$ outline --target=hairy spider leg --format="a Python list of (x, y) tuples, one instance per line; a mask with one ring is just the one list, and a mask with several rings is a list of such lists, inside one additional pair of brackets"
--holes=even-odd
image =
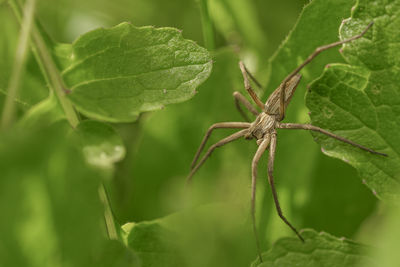
[[(279, 103), (280, 97), (280, 93), (281, 87), (279, 87), (271, 93), (267, 100), (262, 108), (260, 103), (261, 101), (253, 90), (249, 81), (248, 76), (255, 82), (257, 86), (262, 89), (262, 88), (258, 81), (254, 77), (247, 69), (243, 62), (238, 62), (244, 79), (244, 84), (247, 91), (252, 98), (255, 103), (265, 112), (270, 115), (279, 115), (280, 101)], [(287, 107), (300, 81), (302, 76), (300, 74), (296, 74), (286, 83), (285, 92), (285, 108)], [(238, 108), (240, 113), (244, 115), (239, 106)], [(243, 116), (247, 119), (247, 116)]]
[(309, 124), (286, 123), (278, 123), (276, 128), (285, 129), (299, 129), (315, 131), (323, 134), (335, 139), (359, 148), (366, 151), (370, 152), (370, 153), (384, 156), (388, 156), (387, 154), (375, 151), (371, 149), (356, 143), (345, 138), (332, 133), (319, 127)]
[(279, 203), (277, 192), (275, 188), (274, 180), (273, 176), (274, 164), (276, 148), (277, 139), (277, 135), (275, 129), (274, 131), (271, 135), (271, 139), (269, 155), (268, 166), (268, 179), (271, 189), (276, 209), (279, 216), (296, 234), (302, 242), (305, 242), (303, 238), (297, 230), (286, 218), (283, 214)]
[[(261, 108), (261, 110), (264, 110), (264, 104), (260, 99), (252, 88), (249, 80), (248, 77), (249, 72), (247, 70), (243, 62), (241, 61), (240, 60), (239, 65), (240, 69), (242, 73), (244, 79), (244, 83), (246, 91), (247, 91), (257, 106)], [(254, 81), (256, 79), (251, 75), (250, 77), (253, 77)], [(258, 83), (259, 82), (255, 83), (258, 84)]]
[(214, 129), (233, 129), (248, 128), (251, 124), (247, 122), (222, 122), (220, 123), (216, 123), (209, 127), (209, 128), (204, 136), (202, 141), (199, 147), (191, 164), (191, 170), (194, 168), (202, 151), (204, 148), (206, 143)]
[(235, 91), (233, 94), (235, 101), (235, 105), (239, 112), (241, 114), (245, 121), (249, 122), (250, 120), (246, 114), (243, 110), (240, 105), (240, 103), (244, 105), (253, 115), (257, 116), (259, 113), (245, 97), (239, 92)]
[(255, 215), (256, 211), (255, 209), (256, 201), (256, 191), (257, 171), (258, 163), (261, 157), (268, 147), (270, 143), (271, 137), (270, 139), (270, 135), (266, 135), (261, 143), (258, 148), (253, 158), (252, 163), (252, 174), (251, 195), (251, 215), (254, 235), (255, 235), (258, 254), (259, 256), (260, 262), (262, 262), (261, 248), (260, 243), (257, 232), (256, 219)]

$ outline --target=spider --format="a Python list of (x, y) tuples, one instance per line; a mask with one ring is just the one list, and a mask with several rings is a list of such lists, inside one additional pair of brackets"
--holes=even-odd
[[(215, 149), (243, 137), (246, 139), (256, 139), (258, 148), (252, 160), (251, 207), (252, 224), (256, 240), (259, 259), (262, 262), (260, 243), (258, 239), (255, 218), (255, 207), (256, 189), (257, 169), (258, 163), (263, 153), (269, 148), (268, 173), (268, 180), (270, 185), (275, 206), (279, 217), (293, 230), (300, 240), (304, 242), (303, 238), (297, 230), (286, 218), (282, 213), (274, 183), (273, 172), (277, 138), (277, 133), (276, 129), (300, 129), (318, 132), (364, 150), (373, 154), (387, 156), (386, 154), (379, 152), (373, 150), (349, 140), (316, 126), (309, 124), (285, 123), (281, 123), (285, 116), (286, 109), (301, 79), (300, 70), (314, 59), (317, 55), (323, 51), (357, 39), (363, 36), (373, 24), (372, 21), (361, 33), (348, 39), (336, 42), (316, 48), (312, 54), (283, 80), (278, 88), (272, 93), (264, 104), (253, 90), (250, 84), (249, 77), (255, 84), (261, 88), (261, 86), (250, 72), (248, 71), (243, 62), (239, 62), (239, 66), (243, 76), (245, 89), (249, 94), (254, 102), (263, 112), (258, 112), (256, 108), (239, 92), (234, 92), (235, 104), (239, 111), (246, 120), (249, 121), (246, 115), (241, 108), (240, 104), (244, 105), (256, 118), (252, 123), (246, 122), (224, 122), (213, 124), (206, 133), (199, 147), (191, 165), (191, 171), (187, 178), (187, 183), (191, 182), (193, 176)], [(202, 158), (198, 161), (201, 153), (205, 145), (213, 130), (221, 128), (232, 128), (241, 130), (223, 139), (211, 146)]]

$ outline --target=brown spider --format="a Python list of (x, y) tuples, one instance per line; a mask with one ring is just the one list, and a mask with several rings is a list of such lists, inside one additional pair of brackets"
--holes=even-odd
[[(189, 184), (194, 174), (206, 160), (216, 148), (243, 137), (246, 139), (256, 139), (258, 148), (252, 161), (252, 180), (251, 209), (253, 229), (255, 234), (259, 257), (262, 263), (262, 260), (256, 226), (255, 219), (255, 201), (257, 170), (258, 162), (262, 155), (269, 147), (268, 178), (277, 212), (279, 216), (296, 234), (304, 243), (304, 239), (292, 224), (286, 219), (281, 210), (273, 178), (273, 171), (277, 138), (277, 134), (276, 129), (299, 129), (316, 131), (374, 154), (385, 156), (387, 155), (373, 150), (339, 136), (316, 126), (309, 124), (285, 123), (280, 123), (284, 118), (286, 109), (301, 79), (299, 72), (302, 68), (310, 62), (321, 52), (328, 49), (354, 40), (362, 37), (373, 24), (372, 21), (360, 34), (345, 40), (318, 47), (307, 59), (285, 78), (277, 89), (270, 95), (265, 104), (263, 104), (251, 87), (248, 76), (260, 87), (260, 85), (247, 69), (243, 63), (239, 62), (240, 69), (244, 78), (244, 84), (247, 91), (255, 103), (263, 112), (258, 112), (244, 96), (238, 92), (233, 93), (236, 105), (239, 111), (247, 121), (248, 120), (246, 115), (240, 107), (240, 103), (244, 105), (256, 118), (254, 122), (225, 122), (213, 124), (208, 130), (204, 137), (191, 165), (191, 171), (187, 178)], [(211, 146), (198, 163), (200, 154), (213, 130), (219, 128), (230, 128), (243, 129), (223, 139)]]

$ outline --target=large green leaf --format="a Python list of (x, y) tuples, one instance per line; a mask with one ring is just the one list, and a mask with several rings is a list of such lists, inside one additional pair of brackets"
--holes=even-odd
[(340, 30), (342, 40), (348, 38), (360, 32), (369, 22), (374, 21), (374, 25), (363, 38), (345, 45), (342, 53), (350, 65), (335, 64), (326, 69), (321, 77), (311, 85), (306, 101), (311, 113), (312, 123), (368, 147), (388, 154), (388, 157), (374, 155), (318, 134), (315, 135), (317, 142), (321, 142), (326, 154), (339, 158), (352, 165), (357, 169), (364, 183), (380, 198), (386, 200), (400, 200), (400, 137), (399, 133), (400, 129), (400, 72), (398, 67), (400, 63), (400, 55), (398, 41), (400, 33), (400, 0), (386, 1), (377, 0), (373, 1), (359, 0), (354, 10), (351, 19), (345, 21)]
[(194, 95), (196, 87), (204, 81), (210, 73), (212, 65), (210, 56), (208, 52), (193, 42), (184, 39), (179, 31), (173, 28), (135, 27), (128, 23), (122, 23), (112, 28), (95, 30), (81, 36), (71, 45), (60, 45), (56, 48), (62, 70), (62, 75), (67, 86), (70, 91), (69, 98), (79, 111), (92, 118), (115, 122), (130, 122), (136, 120), (139, 113), (162, 108), (167, 104), (185, 101)]
[(251, 265), (254, 267), (287, 267), (291, 266), (314, 267), (352, 267), (361, 262), (366, 264), (372, 261), (365, 254), (369, 248), (356, 243), (342, 238), (337, 238), (326, 233), (318, 233), (313, 230), (304, 230), (302, 233), (306, 243), (301, 242), (298, 238), (283, 238), (277, 241), (270, 250), (262, 254), (263, 261), (261, 264), (258, 259)]

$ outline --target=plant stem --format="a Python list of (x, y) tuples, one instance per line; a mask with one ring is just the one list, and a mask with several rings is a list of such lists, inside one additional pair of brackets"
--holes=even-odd
[(79, 124), (79, 120), (77, 114), (74, 109), (70, 101), (68, 100), (65, 92), (66, 86), (65, 86), (59, 71), (56, 66), (48, 50), (42, 37), (36, 27), (33, 30), (33, 38), (36, 44), (38, 51), (39, 55), (43, 62), (44, 67), (46, 70), (54, 91), (65, 113), (67, 119), (72, 127), (75, 128)]
[[(34, 23), (32, 23), (32, 28), (33, 50), (37, 52), (37, 56), (36, 59), (38, 60), (45, 77), (48, 78), (49, 83), (51, 87), (55, 93), (63, 109), (67, 119), (72, 127), (74, 128), (78, 125), (79, 121), (78, 116), (73, 107), (71, 103), (68, 99), (65, 92), (66, 87), (64, 83), (60, 73), (56, 65), (53, 60), (51, 55), (39, 31)], [(19, 19), (21, 18), (21, 14), (18, 3), (14, 0), (8, 0), (17, 18)]]
[(7, 128), (11, 125), (14, 119), (15, 114), (15, 103), (14, 101), (17, 96), (18, 90), (20, 86), (20, 82), (25, 68), (28, 49), (29, 39), (32, 28), (34, 15), (35, 5), (36, 0), (27, 0), (27, 1), (24, 7), (23, 20), (21, 23), (21, 29), (20, 34), (18, 39), (18, 43), (15, 56), (13, 68), (9, 82), (7, 93), (1, 119), (1, 129), (5, 130)]
[(209, 13), (208, 4), (208, 0), (199, 0), (200, 9), (201, 15), (202, 27), (203, 31), (203, 35), (205, 46), (207, 49), (211, 51), (215, 49), (215, 38), (213, 24)]
[(107, 230), (109, 238), (115, 240), (119, 239), (118, 238), (118, 234), (117, 232), (115, 223), (111, 208), (105, 188), (103, 183), (100, 184), (99, 191), (100, 199), (102, 202), (104, 206), (104, 216)]

